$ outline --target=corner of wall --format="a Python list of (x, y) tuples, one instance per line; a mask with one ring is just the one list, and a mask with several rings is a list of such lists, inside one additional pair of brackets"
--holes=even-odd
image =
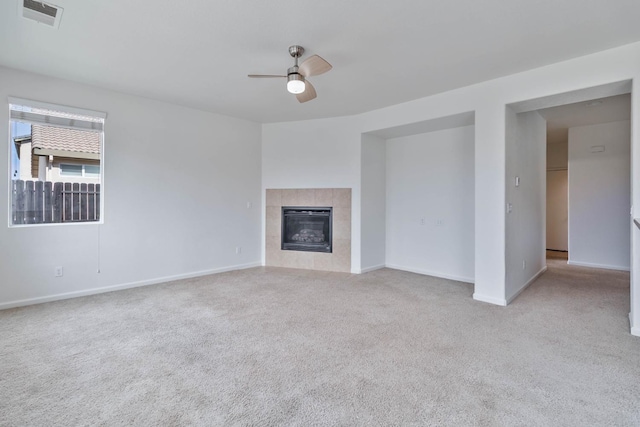
[(476, 293), (473, 294), (473, 299), (477, 301), (483, 302), (495, 305), (503, 306), (507, 306), (507, 302), (508, 303), (506, 299), (501, 299), (488, 296), (486, 296)]
[(547, 271), (547, 267), (546, 265), (540, 270), (530, 279), (519, 289), (516, 291), (510, 296), (508, 296), (506, 300), (507, 304), (509, 304), (515, 300), (518, 296), (532, 284), (541, 276)]

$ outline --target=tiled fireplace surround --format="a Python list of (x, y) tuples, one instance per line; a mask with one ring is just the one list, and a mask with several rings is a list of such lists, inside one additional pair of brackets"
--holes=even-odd
[[(266, 231), (265, 264), (269, 266), (343, 272), (351, 272), (351, 189), (343, 188), (324, 188), (320, 189), (266, 189)], [(281, 250), (281, 206), (333, 207), (333, 253), (328, 253)]]

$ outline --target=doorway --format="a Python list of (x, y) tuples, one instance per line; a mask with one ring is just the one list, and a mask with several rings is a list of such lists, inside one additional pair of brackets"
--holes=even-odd
[[(586, 275), (598, 274), (602, 269), (632, 271), (632, 250), (637, 250), (637, 242), (630, 246), (634, 231), (629, 213), (631, 205), (631, 176), (634, 171), (631, 159), (631, 81), (627, 80), (514, 103), (506, 106), (506, 237), (505, 263), (506, 267), (506, 298), (509, 303), (550, 268)], [(552, 217), (547, 225), (547, 204), (554, 202), (567, 207), (567, 260), (552, 259), (559, 252), (546, 249), (564, 248), (562, 237), (555, 241), (551, 235), (547, 246), (547, 226), (558, 235), (564, 235), (563, 209), (549, 215), (560, 220), (555, 223)], [(561, 135), (566, 145), (565, 165), (554, 167), (551, 161), (540, 160), (548, 147), (551, 151), (555, 146), (550, 143), (554, 132)], [(630, 286), (630, 296), (633, 301), (636, 282), (626, 273)], [(566, 195), (567, 203), (563, 203), (563, 191)], [(547, 190), (547, 183), (556, 189)]]
[(547, 177), (546, 236), (546, 242), (547, 258), (568, 260), (568, 169), (547, 169)]
[(617, 270), (630, 270), (629, 226), (630, 192), (630, 94), (626, 93), (537, 110), (547, 120), (546, 221), (546, 239), (547, 259), (566, 259), (569, 264)]

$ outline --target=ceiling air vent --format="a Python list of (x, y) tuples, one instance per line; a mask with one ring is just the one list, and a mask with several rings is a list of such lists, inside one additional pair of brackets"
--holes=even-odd
[(20, 0), (22, 5), (20, 14), (25, 18), (44, 24), (57, 29), (59, 26), (61, 17), (63, 12), (63, 8), (45, 2), (33, 0)]

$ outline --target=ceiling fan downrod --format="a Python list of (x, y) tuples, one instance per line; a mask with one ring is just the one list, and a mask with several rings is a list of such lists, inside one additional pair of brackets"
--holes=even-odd
[(294, 58), (294, 66), (287, 70), (287, 88), (289, 92), (294, 94), (298, 94), (302, 93), (306, 89), (306, 85), (304, 76), (299, 73), (298, 59), (304, 52), (304, 48), (298, 45), (294, 45), (289, 47), (289, 51), (290, 55)]

